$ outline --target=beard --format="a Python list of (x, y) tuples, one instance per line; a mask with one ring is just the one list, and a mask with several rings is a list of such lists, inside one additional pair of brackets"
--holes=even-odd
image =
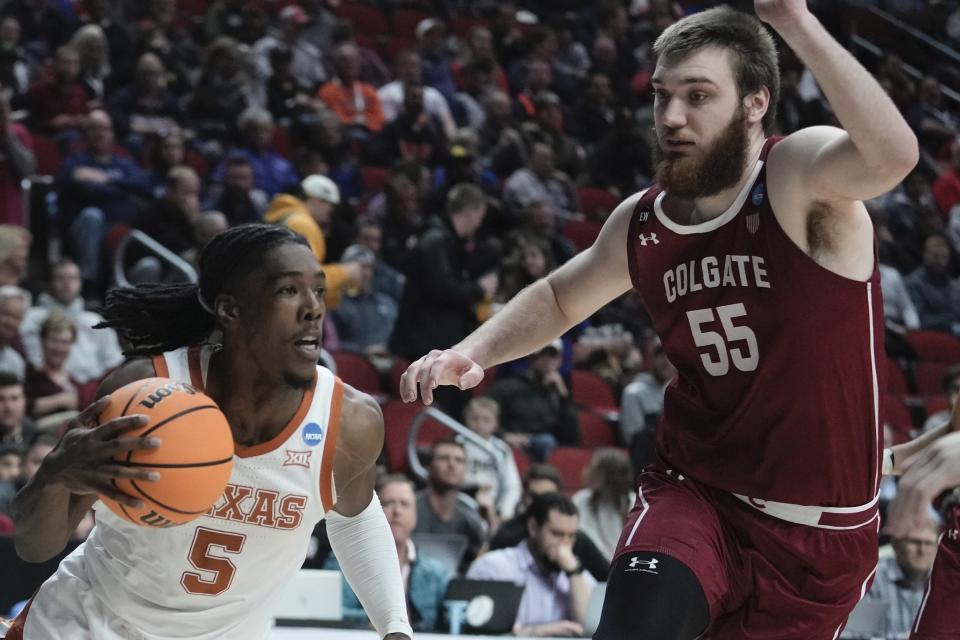
[(671, 195), (688, 200), (711, 196), (736, 185), (741, 178), (746, 163), (749, 141), (747, 131), (746, 112), (742, 107), (713, 143), (699, 156), (686, 156), (663, 151), (659, 143), (653, 145), (656, 171), (655, 182)]

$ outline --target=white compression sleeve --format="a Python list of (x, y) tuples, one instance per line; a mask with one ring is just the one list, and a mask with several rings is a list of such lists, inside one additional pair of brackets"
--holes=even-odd
[(391, 633), (403, 633), (412, 639), (413, 633), (408, 619), (404, 589), (395, 542), (376, 493), (366, 509), (354, 517), (346, 517), (332, 510), (326, 514), (328, 538), (339, 563), (343, 574), (363, 606), (374, 627), (381, 638)]

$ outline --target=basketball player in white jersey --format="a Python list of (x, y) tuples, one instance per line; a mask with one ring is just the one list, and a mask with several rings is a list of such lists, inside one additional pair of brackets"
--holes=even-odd
[(115, 453), (158, 446), (151, 439), (126, 437), (125, 431), (144, 423), (145, 417), (124, 417), (96, 426), (96, 417), (106, 404), (104, 396), (84, 411), (16, 499), (14, 510), (17, 552), (25, 559), (38, 562), (61, 552), (78, 520), (93, 507), (98, 521), (88, 540), (69, 555), (17, 619), (7, 638), (93, 640), (190, 638), (196, 640), (220, 638), (261, 640), (269, 635), (271, 605), (284, 584), (301, 567), (314, 524), (326, 517), (330, 542), (347, 579), (359, 597), (380, 637), (396, 640), (412, 637), (396, 551), (388, 524), (374, 492), (375, 464), (383, 443), (383, 419), (376, 402), (316, 365), (320, 353), (324, 276), (305, 239), (280, 225), (248, 225), (228, 230), (211, 241), (199, 257), (200, 285), (157, 286), (111, 292), (103, 315), (133, 346), (126, 362), (102, 383), (101, 397), (134, 380), (163, 375), (201, 388), (217, 402), (231, 425), (235, 442), (234, 468), (228, 485), (218, 503), (197, 520), (178, 526), (137, 526), (119, 518), (97, 501), (98, 493), (137, 507), (139, 498), (121, 493), (110, 483), (113, 478), (131, 478), (148, 483), (155, 478), (150, 473), (110, 463)]

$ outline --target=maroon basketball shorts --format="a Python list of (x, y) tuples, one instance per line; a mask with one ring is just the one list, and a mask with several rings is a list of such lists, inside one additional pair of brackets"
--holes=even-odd
[[(704, 591), (710, 610), (710, 624), (704, 638), (711, 640), (829, 640), (837, 638), (849, 614), (870, 585), (878, 560), (878, 516), (875, 502), (856, 513), (852, 509), (841, 515), (812, 513), (809, 507), (752, 501), (753, 507), (745, 499), (704, 485), (668, 469), (658, 468), (641, 473), (636, 503), (627, 520), (614, 557), (637, 552), (663, 553), (680, 561), (693, 571)], [(778, 506), (789, 521), (768, 515)], [(824, 525), (833, 515), (837, 522)], [(797, 524), (810, 518), (814, 524)]]
[(941, 538), (930, 580), (914, 625), (911, 640), (955, 640), (960, 638), (960, 506), (953, 508), (947, 522), (947, 528)]

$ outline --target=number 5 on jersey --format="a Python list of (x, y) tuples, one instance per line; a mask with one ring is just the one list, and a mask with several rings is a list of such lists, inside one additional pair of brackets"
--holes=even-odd
[(181, 577), (181, 585), (190, 594), (216, 596), (229, 589), (237, 566), (228, 558), (212, 554), (211, 549), (216, 548), (228, 554), (239, 554), (242, 550), (246, 536), (239, 534), (198, 527), (195, 534), (188, 558), (193, 567), (213, 577), (207, 577), (203, 574), (194, 572), (184, 572)]
[[(716, 377), (728, 374), (731, 360), (736, 368), (744, 373), (757, 370), (759, 358), (758, 348), (755, 334), (749, 327), (735, 325), (733, 319), (748, 315), (742, 302), (713, 308), (707, 308), (688, 311), (687, 315), (695, 344), (699, 347), (711, 347), (716, 350), (716, 360), (709, 351), (700, 355), (707, 373)], [(703, 326), (713, 322), (719, 318), (724, 334), (703, 329)], [(741, 341), (746, 343), (746, 350), (739, 347), (729, 347), (727, 343)]]

